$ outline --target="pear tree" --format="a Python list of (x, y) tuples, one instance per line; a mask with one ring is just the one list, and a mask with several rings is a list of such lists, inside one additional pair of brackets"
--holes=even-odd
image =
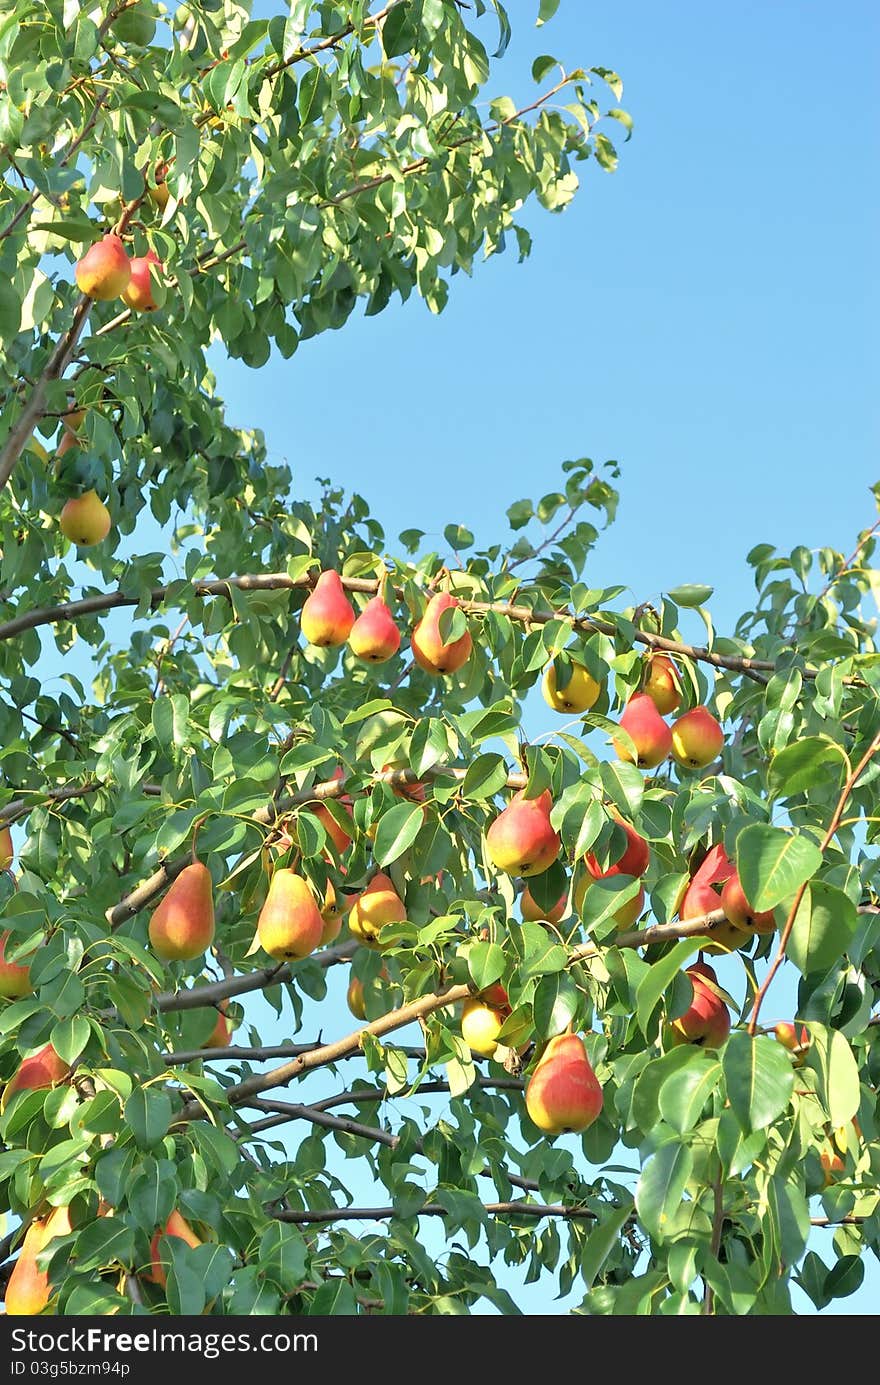
[[(875, 525), (853, 538), (853, 552), (752, 549), (755, 596), (732, 631), (715, 631), (709, 588), (689, 585), (634, 607), (622, 582), (587, 586), (584, 565), (617, 506), (617, 464), (568, 460), (549, 495), (510, 499), (509, 529), (480, 549), (463, 515), (431, 552), (419, 527), (388, 537), (364, 498), (327, 483), (311, 504), (267, 450), (258, 419), (228, 420), (207, 359), (212, 342), (250, 369), (309, 350), (310, 338), (416, 294), (439, 313), (458, 273), (499, 252), (529, 254), (523, 208), (563, 212), (585, 178), (598, 204), (630, 125), (611, 55), (587, 54), (577, 70), (536, 55), (531, 92), (498, 95), (496, 67), (512, 32), (501, 0), (294, 0), (251, 7), (245, 0), (11, 0), (0, 17), (0, 757), (0, 1204), (6, 1216), (0, 1288), (11, 1315), (391, 1315), (521, 1311), (515, 1285), (542, 1280), (580, 1315), (750, 1315), (818, 1311), (857, 1288), (880, 1239), (880, 953), (875, 806), (880, 760), (880, 662), (863, 600), (874, 589)], [(558, 5), (533, 3), (542, 27)], [(695, 611), (709, 634), (692, 644)]]

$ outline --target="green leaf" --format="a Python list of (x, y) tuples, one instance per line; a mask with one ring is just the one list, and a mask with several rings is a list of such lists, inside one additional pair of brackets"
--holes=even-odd
[(685, 1188), (693, 1169), (693, 1157), (689, 1148), (675, 1140), (663, 1145), (649, 1158), (640, 1175), (636, 1189), (635, 1202), (640, 1220), (653, 1238), (659, 1241), (664, 1240), (664, 1231), (680, 1204)]
[(424, 820), (424, 814), (421, 806), (403, 803), (392, 808), (381, 817), (378, 824), (374, 845), (374, 854), (377, 864), (381, 866), (387, 865), (398, 859), (412, 844), (417, 836)]
[(766, 1190), (765, 1215), (769, 1218), (780, 1257), (787, 1264), (797, 1264), (805, 1250), (810, 1229), (810, 1216), (806, 1198), (794, 1182), (777, 1173), (769, 1179)]
[(147, 1149), (158, 1142), (166, 1133), (171, 1120), (172, 1112), (171, 1099), (167, 1092), (153, 1086), (149, 1087), (137, 1086), (125, 1102), (124, 1113), (126, 1122), (130, 1126), (137, 1144), (143, 1149)]
[(310, 1306), (310, 1315), (319, 1316), (355, 1316), (359, 1312), (355, 1292), (346, 1278), (336, 1277), (325, 1281), (316, 1292)]
[(91, 1027), (85, 1016), (75, 1016), (58, 1021), (53, 1027), (49, 1040), (60, 1057), (70, 1064), (82, 1053), (90, 1036)]
[(536, 23), (536, 27), (540, 27), (555, 15), (559, 6), (560, 0), (540, 0), (539, 15)]
[(805, 1064), (817, 1074), (819, 1098), (828, 1114), (831, 1125), (836, 1129), (845, 1126), (858, 1112), (860, 1101), (859, 1070), (853, 1052), (845, 1035), (818, 1022), (809, 1021), (810, 1046), (807, 1050)]
[(865, 1266), (860, 1256), (851, 1254), (842, 1256), (828, 1273), (824, 1285), (824, 1291), (829, 1299), (846, 1297), (856, 1292), (862, 1285), (865, 1274)]
[(482, 800), (489, 799), (500, 791), (506, 784), (509, 771), (503, 755), (491, 753), (477, 755), (470, 764), (461, 785), (460, 793), (464, 799)]
[(134, 1230), (118, 1217), (101, 1217), (84, 1227), (77, 1237), (75, 1250), (77, 1269), (82, 1272), (95, 1271), (108, 1268), (115, 1264), (130, 1265), (134, 1254)]
[(474, 985), (481, 991), (498, 981), (506, 970), (506, 960), (502, 948), (496, 944), (487, 942), (477, 942), (468, 949), (467, 956), (469, 974)]
[(703, 605), (711, 598), (714, 589), (712, 587), (698, 584), (685, 584), (670, 590), (668, 594), (676, 605), (687, 608), (695, 608)]
[(841, 961), (858, 927), (859, 916), (855, 905), (843, 891), (819, 880), (808, 887), (798, 909), (787, 947), (787, 955), (803, 974), (825, 972), (836, 962)]
[(845, 753), (840, 745), (823, 737), (806, 737), (791, 743), (777, 753), (771, 761), (768, 776), (770, 789), (774, 796), (784, 798), (800, 794), (818, 786), (837, 788), (842, 781), (847, 765)]
[(755, 823), (741, 831), (736, 843), (736, 863), (743, 889), (754, 910), (761, 912), (771, 909), (793, 894), (817, 872), (823, 860), (817, 844), (804, 835), (795, 835), (778, 828)]
[(746, 1031), (734, 1031), (722, 1051), (721, 1063), (731, 1107), (745, 1132), (770, 1125), (788, 1106), (794, 1084), (793, 1071), (788, 1051), (767, 1035), (750, 1036)]
[(636, 994), (637, 1019), (640, 1028), (646, 1035), (648, 1023), (661, 997), (689, 957), (699, 950), (701, 943), (700, 938), (680, 940), (664, 957), (652, 963), (650, 969), (639, 983)]
[(659, 1111), (664, 1120), (680, 1134), (684, 1134), (696, 1125), (710, 1096), (721, 1080), (722, 1071), (720, 1062), (716, 1059), (710, 1059), (699, 1050), (695, 1048), (691, 1063), (669, 1075), (661, 1086), (659, 1094)]
[(551, 1038), (564, 1032), (573, 1021), (580, 1008), (580, 993), (572, 978), (563, 972), (543, 976), (536, 987), (533, 1003), (533, 1017), (536, 1031), (542, 1037)]
[(299, 1286), (305, 1276), (308, 1259), (308, 1248), (302, 1234), (295, 1226), (273, 1221), (261, 1237), (258, 1258), (261, 1271), (277, 1283), (283, 1291), (292, 1292)]
[(609, 1209), (607, 1216), (603, 1212), (587, 1236), (586, 1243), (580, 1253), (580, 1276), (583, 1280), (587, 1289), (591, 1288), (617, 1243), (621, 1231), (633, 1213), (633, 1203), (625, 1202), (621, 1207)]

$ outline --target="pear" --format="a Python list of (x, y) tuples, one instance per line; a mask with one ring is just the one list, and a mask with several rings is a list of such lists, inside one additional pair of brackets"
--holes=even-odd
[(533, 1123), (546, 1134), (557, 1135), (566, 1132), (577, 1133), (586, 1130), (597, 1118), (603, 1106), (603, 1093), (592, 1067), (582, 1038), (574, 1033), (552, 1037), (528, 1080), (525, 1093), (526, 1110)]
[(304, 603), (301, 614), (301, 630), (308, 642), (319, 647), (328, 647), (341, 645), (346, 641), (355, 623), (355, 613), (345, 593), (339, 573), (332, 569), (323, 571), (318, 578), (314, 589)]
[(76, 283), (81, 292), (94, 300), (108, 301), (119, 297), (127, 287), (131, 276), (131, 264), (122, 242), (117, 235), (110, 233), (91, 246), (78, 263), (75, 271)]
[(526, 885), (520, 898), (520, 904), (523, 920), (528, 921), (543, 921), (556, 925), (568, 914), (568, 892), (564, 891), (555, 904), (549, 909), (542, 909), (535, 900), (529, 887)]
[(51, 1292), (47, 1271), (37, 1268), (37, 1257), (53, 1240), (70, 1234), (73, 1230), (68, 1207), (57, 1207), (46, 1217), (32, 1221), (26, 1231), (19, 1255), (8, 1281), (5, 1296), (5, 1310), (7, 1315), (35, 1315), (44, 1311), (49, 1304)]
[(526, 799), (523, 791), (519, 791), (508, 805), (496, 818), (488, 829), (486, 843), (489, 856), (496, 868), (508, 874), (525, 877), (542, 873), (557, 859), (561, 840), (549, 821), (553, 803), (548, 789), (535, 798)]
[(390, 609), (381, 596), (375, 596), (367, 604), (352, 626), (348, 639), (349, 646), (356, 657), (367, 662), (376, 663), (385, 662), (396, 654), (400, 646), (401, 636)]
[(188, 1247), (195, 1248), (203, 1243), (186, 1220), (178, 1210), (174, 1209), (169, 1216), (163, 1228), (157, 1229), (151, 1240), (151, 1261), (149, 1269), (143, 1274), (145, 1278), (163, 1287), (167, 1285), (167, 1261), (163, 1262), (160, 1257), (160, 1239), (162, 1235), (181, 1239)]
[[(721, 888), (736, 870), (720, 843), (709, 851), (688, 885), (680, 905), (679, 914), (682, 921), (700, 917), (721, 908)], [(714, 926), (703, 947), (704, 952), (729, 952), (746, 943), (750, 935), (728, 923)]]
[(322, 920), (322, 932), (319, 945), (323, 946), (333, 941), (339, 936), (345, 914), (350, 905), (349, 897), (337, 892), (332, 882), (328, 880), (320, 912)]
[(614, 813), (615, 821), (625, 834), (627, 844), (622, 855), (604, 870), (600, 867), (594, 854), (590, 853), (585, 858), (587, 869), (594, 878), (602, 878), (620, 874), (640, 878), (648, 869), (650, 854), (648, 843), (631, 825)]
[(723, 731), (717, 719), (703, 705), (692, 709), (676, 720), (671, 730), (672, 752), (678, 764), (688, 768), (703, 768), (712, 762), (720, 753), (724, 743)]
[(33, 1054), (24, 1058), (6, 1086), (0, 1104), (0, 1111), (4, 1110), (9, 1101), (15, 1093), (28, 1090), (36, 1090), (54, 1086), (65, 1080), (71, 1071), (68, 1063), (60, 1057), (50, 1042)]
[(274, 870), (266, 900), (259, 915), (257, 931), (260, 944), (270, 956), (279, 961), (299, 960), (311, 954), (320, 944), (325, 925), (308, 882), (288, 867)]
[(30, 970), (29, 965), (8, 961), (6, 957), (6, 948), (12, 935), (7, 931), (0, 935), (0, 996), (9, 999), (15, 999), (22, 998), (32, 993), (33, 989), (30, 978)]
[(85, 410), (74, 410), (62, 418), (62, 434), (56, 450), (56, 460), (73, 448), (81, 446), (82, 442), (79, 432), (85, 418)]
[(234, 1027), (227, 1015), (227, 1000), (222, 1000), (219, 1005), (216, 1023), (208, 1038), (199, 1046), (203, 1049), (223, 1048), (228, 1046), (233, 1032)]
[(69, 499), (62, 508), (59, 523), (63, 534), (72, 542), (81, 547), (95, 546), (106, 538), (111, 526), (111, 518), (108, 510), (94, 490), (90, 489), (78, 497)]
[(681, 700), (681, 689), (680, 676), (675, 665), (665, 654), (653, 654), (647, 664), (647, 670), (641, 689), (654, 703), (656, 709), (662, 717), (676, 710)]
[(687, 1042), (709, 1048), (719, 1047), (727, 1038), (731, 1027), (730, 1014), (717, 989), (717, 979), (711, 967), (702, 963), (697, 963), (687, 969), (686, 973), (691, 980), (693, 991), (692, 1001), (685, 1013), (674, 1020), (670, 1026), (669, 1039), (672, 1047)]
[[(338, 853), (342, 855), (351, 844), (352, 838), (333, 816), (323, 801), (311, 810), (322, 824), (327, 834), (333, 842)], [(344, 770), (341, 766), (337, 766), (332, 777), (337, 782), (343, 782), (346, 776)], [(351, 796), (342, 796), (337, 800), (345, 807), (350, 809), (352, 804)]]
[(154, 952), (165, 961), (193, 960), (201, 956), (212, 943), (215, 927), (212, 880), (209, 870), (203, 863), (196, 861), (184, 868), (172, 883), (164, 898), (151, 916), (149, 927), (149, 937)]
[(9, 869), (12, 863), (14, 856), (14, 852), (10, 829), (7, 825), (0, 828), (0, 870), (4, 871)]
[(364, 990), (363, 984), (356, 976), (352, 976), (347, 989), (346, 998), (349, 1010), (356, 1019), (364, 1021), (366, 1017)]
[(472, 639), (468, 631), (448, 644), (444, 643), (440, 630), (440, 618), (445, 611), (457, 607), (460, 603), (448, 593), (437, 593), (432, 596), (422, 617), (413, 630), (411, 638), (412, 653), (416, 661), (426, 672), (436, 675), (446, 675), (458, 671), (468, 659), (472, 648)]
[(546, 666), (542, 679), (541, 690), (545, 701), (555, 711), (565, 714), (580, 714), (589, 710), (596, 703), (601, 691), (601, 686), (589, 673), (583, 665), (572, 660), (569, 680), (561, 688), (558, 684), (558, 680), (554, 661)]
[(734, 870), (724, 885), (720, 898), (720, 905), (732, 927), (745, 931), (750, 930), (760, 934), (772, 934), (776, 927), (775, 912), (771, 910), (758, 912), (753, 910), (744, 892), (738, 872)]
[[(636, 693), (628, 699), (620, 720), (620, 727), (627, 732), (635, 746), (637, 755), (636, 762), (640, 768), (655, 768), (669, 756), (672, 743), (670, 730), (659, 714), (651, 698), (646, 693)], [(614, 738), (613, 745), (620, 760), (632, 762), (634, 758), (629, 746)]]
[[(598, 889), (591, 889), (594, 877), (587, 873), (580, 879), (575, 887), (573, 898), (575, 907), (579, 915), (589, 923), (592, 917), (597, 917), (609, 902), (606, 894)], [(645, 908), (645, 894), (644, 887), (640, 886), (638, 893), (631, 899), (620, 906), (613, 915), (618, 931), (623, 931), (633, 927), (641, 916)], [(612, 875), (614, 871), (609, 871), (607, 875)]]
[(511, 1011), (507, 994), (503, 987), (495, 985), (476, 996), (465, 1000), (462, 1007), (461, 1024), (462, 1036), (473, 1053), (489, 1058), (494, 1058), (498, 1045), (498, 1035)]
[(132, 258), (130, 262), (131, 272), (129, 283), (121, 295), (127, 306), (137, 311), (155, 311), (159, 305), (155, 300), (153, 292), (153, 282), (151, 266), (155, 266), (160, 272), (163, 264), (153, 250), (149, 250), (145, 256)]
[(799, 1036), (795, 1023), (787, 1021), (780, 1021), (774, 1027), (774, 1034), (778, 1042), (794, 1054), (794, 1063), (796, 1067), (802, 1066), (805, 1060), (806, 1052), (810, 1045), (810, 1036), (805, 1026), (801, 1024)]
[(385, 924), (406, 921), (406, 909), (391, 880), (386, 874), (380, 872), (375, 875), (353, 905), (349, 917), (349, 927), (352, 934), (368, 947), (381, 948), (382, 944), (378, 940), (379, 931)]

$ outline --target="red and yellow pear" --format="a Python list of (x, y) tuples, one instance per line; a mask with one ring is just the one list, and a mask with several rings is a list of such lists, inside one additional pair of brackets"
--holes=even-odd
[[(735, 872), (735, 868), (720, 843), (711, 848), (689, 883), (682, 899), (678, 915), (683, 922), (698, 918), (721, 909), (721, 889)], [(703, 951), (727, 953), (744, 945), (751, 935), (728, 922), (716, 923), (703, 946)]]
[(85, 418), (85, 410), (74, 410), (63, 416), (61, 437), (56, 449), (56, 459), (61, 457), (72, 448), (82, 446), (82, 441), (79, 432)]
[(73, 1230), (69, 1207), (56, 1207), (46, 1217), (33, 1220), (26, 1230), (21, 1249), (7, 1284), (5, 1295), (5, 1310), (7, 1315), (20, 1316), (41, 1314), (50, 1303), (51, 1291), (47, 1271), (37, 1268), (37, 1257), (53, 1240), (70, 1234)]
[(232, 1022), (228, 1017), (227, 1012), (228, 1003), (225, 999), (219, 1003), (217, 1018), (213, 1029), (208, 1037), (200, 1046), (203, 1049), (225, 1048), (229, 1045), (234, 1029)]
[(760, 934), (771, 934), (777, 929), (774, 910), (760, 911), (753, 910), (745, 894), (738, 872), (734, 870), (724, 885), (720, 897), (720, 904), (730, 925), (745, 932), (751, 931)]
[(345, 593), (340, 574), (332, 568), (322, 572), (318, 578), (314, 588), (304, 603), (301, 614), (301, 630), (308, 642), (319, 647), (331, 647), (343, 644), (348, 638), (355, 622), (355, 612)]
[(9, 961), (6, 957), (6, 949), (12, 935), (7, 931), (0, 934), (0, 997), (8, 999), (19, 999), (32, 993), (33, 989), (31, 981), (29, 964)]
[(325, 924), (308, 882), (289, 867), (274, 870), (265, 902), (258, 918), (257, 935), (264, 950), (274, 959), (281, 962), (298, 960), (310, 955), (320, 944)]
[(355, 621), (348, 636), (349, 646), (357, 658), (372, 663), (382, 663), (393, 657), (398, 651), (402, 639), (390, 609), (380, 594), (371, 599)]
[(603, 1093), (592, 1067), (582, 1037), (574, 1034), (564, 1034), (550, 1039), (528, 1081), (525, 1092), (525, 1103), (529, 1117), (536, 1126), (547, 1134), (553, 1136), (568, 1132), (577, 1133), (584, 1131), (596, 1120), (602, 1110)]
[(792, 1053), (797, 1067), (802, 1066), (805, 1060), (806, 1052), (810, 1045), (810, 1037), (806, 1027), (801, 1025), (799, 1034), (795, 1023), (790, 1021), (780, 1021), (774, 1027), (774, 1034), (778, 1042)]
[(461, 1018), (461, 1034), (473, 1053), (492, 1059), (498, 1047), (498, 1035), (511, 1011), (507, 994), (502, 986), (494, 985), (477, 995), (466, 999), (463, 1003)]
[(406, 921), (406, 907), (387, 874), (378, 872), (352, 905), (348, 921), (350, 931), (363, 944), (372, 948), (382, 948), (378, 939), (381, 928), (390, 923)]
[(626, 844), (622, 854), (610, 865), (604, 869), (600, 867), (595, 855), (591, 853), (585, 857), (585, 863), (590, 874), (596, 879), (617, 875), (626, 875), (637, 879), (644, 875), (648, 868), (650, 859), (650, 849), (648, 843), (633, 826), (615, 814), (614, 819), (620, 829), (622, 829), (626, 839)]
[(635, 755), (628, 744), (614, 737), (613, 746), (620, 760), (636, 763), (641, 768), (655, 768), (667, 758), (672, 748), (671, 730), (658, 712), (651, 697), (644, 693), (636, 693), (628, 699), (619, 723), (620, 727), (628, 734), (635, 748)]
[(203, 1243), (186, 1220), (178, 1210), (174, 1209), (169, 1216), (163, 1228), (157, 1229), (152, 1238), (150, 1247), (151, 1261), (149, 1269), (143, 1273), (145, 1278), (164, 1288), (167, 1283), (167, 1262), (163, 1262), (160, 1257), (160, 1240), (162, 1236), (178, 1238), (191, 1248), (196, 1248)]
[(153, 273), (151, 266), (161, 271), (163, 263), (151, 248), (144, 257), (133, 257), (130, 262), (131, 270), (130, 280), (122, 294), (123, 301), (134, 311), (155, 311), (158, 306), (153, 293)]
[(583, 665), (572, 660), (568, 669), (569, 679), (561, 687), (555, 665), (552, 660), (546, 667), (542, 678), (541, 689), (545, 701), (553, 710), (563, 714), (581, 714), (593, 707), (601, 692), (601, 686), (592, 676)]
[(731, 1026), (730, 1014), (717, 988), (717, 978), (711, 967), (702, 963), (695, 963), (686, 972), (692, 983), (693, 995), (690, 1005), (684, 1014), (672, 1021), (669, 1032), (670, 1043), (674, 1046), (687, 1042), (708, 1048), (718, 1047), (727, 1039)]
[(0, 1105), (1, 1112), (15, 1093), (53, 1087), (66, 1079), (70, 1072), (69, 1064), (58, 1054), (51, 1043), (47, 1043), (43, 1048), (23, 1059), (5, 1087)]
[(569, 911), (568, 904), (568, 891), (564, 891), (554, 905), (548, 909), (543, 908), (537, 904), (529, 887), (526, 885), (520, 898), (520, 904), (522, 915), (524, 921), (542, 921), (556, 925), (562, 921)]
[(672, 752), (677, 763), (687, 768), (704, 768), (717, 758), (721, 751), (724, 743), (723, 731), (717, 719), (703, 706), (697, 706), (686, 712), (676, 720), (671, 729)]
[(560, 839), (550, 821), (550, 815), (553, 805), (549, 790), (545, 790), (535, 798), (527, 799), (521, 789), (499, 814), (488, 829), (486, 843), (489, 856), (496, 868), (510, 875), (525, 877), (542, 873), (557, 859), (561, 843)]
[(68, 499), (62, 508), (59, 521), (60, 528), (65, 537), (80, 547), (90, 547), (102, 542), (108, 535), (111, 525), (111, 519), (109, 511), (94, 490), (90, 489), (79, 496)]
[[(325, 803), (321, 802), (311, 810), (321, 823), (330, 839), (334, 844), (339, 855), (343, 854), (351, 844), (352, 838), (333, 816)], [(337, 766), (332, 777), (336, 781), (341, 783), (347, 778), (342, 766)], [(351, 796), (339, 796), (338, 801), (346, 808), (350, 809), (352, 803)]]
[(202, 956), (213, 941), (215, 928), (212, 879), (209, 870), (202, 862), (194, 861), (181, 871), (152, 915), (149, 924), (149, 936), (152, 947), (157, 956), (166, 961), (190, 961)]
[(647, 662), (647, 667), (641, 691), (651, 698), (659, 715), (665, 716), (675, 711), (681, 702), (681, 688), (679, 672), (673, 662), (664, 654), (653, 654)]
[(119, 297), (127, 287), (131, 276), (131, 263), (121, 240), (115, 233), (109, 233), (93, 244), (77, 264), (75, 272), (76, 282), (80, 292), (97, 301), (109, 301)]
[(459, 603), (450, 593), (436, 593), (430, 599), (422, 617), (413, 630), (411, 638), (412, 653), (416, 661), (425, 671), (434, 675), (446, 675), (458, 671), (470, 656), (472, 645), (471, 634), (467, 631), (448, 644), (444, 642), (440, 630), (440, 619), (445, 611), (458, 607)]
[[(347, 990), (346, 997), (349, 1010), (356, 1019), (362, 1021), (366, 1020), (365, 996), (363, 982), (355, 975), (351, 975)], [(389, 976), (384, 965), (379, 974), (379, 981), (387, 981)]]

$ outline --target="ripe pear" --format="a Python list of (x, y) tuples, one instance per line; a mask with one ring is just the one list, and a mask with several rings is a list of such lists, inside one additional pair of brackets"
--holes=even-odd
[(681, 700), (681, 689), (680, 676), (674, 663), (664, 654), (653, 654), (647, 664), (647, 670), (642, 686), (642, 692), (651, 698), (659, 715), (664, 716), (676, 710)]
[(601, 691), (601, 686), (580, 663), (572, 661), (569, 680), (563, 687), (559, 686), (554, 662), (548, 664), (543, 674), (541, 688), (544, 699), (553, 710), (565, 714), (580, 714), (589, 710), (596, 703)]
[(301, 627), (303, 635), (312, 644), (319, 647), (328, 647), (341, 645), (346, 641), (355, 623), (355, 612), (345, 593), (339, 573), (333, 569), (323, 571), (318, 578), (315, 587), (304, 603), (301, 614)]
[(75, 274), (77, 285), (81, 292), (94, 300), (108, 301), (119, 297), (127, 287), (131, 276), (131, 263), (121, 239), (111, 232), (94, 244), (90, 248), (77, 264)]
[(829, 1142), (820, 1153), (820, 1162), (824, 1172), (824, 1187), (827, 1188), (837, 1181), (837, 1175), (845, 1171), (845, 1161)]
[(549, 909), (544, 909), (539, 906), (532, 895), (530, 888), (526, 886), (520, 898), (520, 904), (522, 915), (524, 921), (542, 921), (557, 925), (568, 914), (568, 892), (564, 891), (555, 904)]
[(90, 489), (80, 496), (69, 499), (62, 508), (59, 521), (62, 532), (70, 541), (81, 547), (95, 546), (106, 538), (111, 526), (111, 518), (108, 510), (94, 490)]
[(324, 928), (324, 922), (308, 882), (288, 867), (274, 870), (266, 900), (259, 915), (257, 931), (261, 947), (277, 961), (299, 960), (309, 955), (319, 946)]
[[(312, 811), (321, 823), (327, 834), (333, 842), (338, 853), (342, 855), (351, 844), (352, 839), (343, 826), (338, 823), (324, 803), (319, 803)], [(332, 778), (341, 783), (346, 777), (345, 772), (341, 766), (337, 766)], [(352, 804), (351, 796), (340, 796), (338, 800), (344, 807), (350, 809)]]
[(406, 921), (406, 909), (391, 880), (386, 874), (380, 872), (375, 875), (353, 905), (349, 917), (349, 928), (352, 934), (368, 947), (381, 948), (378, 936), (381, 928), (389, 923)]
[(160, 1239), (162, 1235), (181, 1239), (188, 1247), (195, 1248), (203, 1243), (180, 1212), (174, 1209), (169, 1216), (164, 1226), (156, 1230), (151, 1241), (151, 1263), (149, 1268), (144, 1274), (145, 1278), (158, 1285), (165, 1287), (167, 1283), (167, 1262), (160, 1260)]
[(18, 999), (31, 994), (33, 990), (30, 977), (30, 965), (7, 961), (6, 956), (6, 948), (11, 936), (10, 932), (6, 931), (0, 935), (0, 997), (8, 999)]
[(778, 1042), (794, 1054), (794, 1062), (796, 1067), (802, 1066), (805, 1060), (806, 1052), (810, 1045), (810, 1036), (805, 1026), (801, 1024), (799, 1036), (795, 1023), (788, 1021), (780, 1021), (774, 1027), (774, 1034)]
[[(574, 891), (574, 904), (579, 915), (585, 918), (588, 923), (599, 914), (608, 902), (607, 896), (600, 890), (591, 890), (594, 877), (587, 873), (578, 881)], [(644, 887), (640, 886), (638, 893), (631, 899), (620, 906), (613, 915), (618, 931), (624, 931), (634, 926), (645, 910), (645, 894)]]
[(362, 1022), (366, 1017), (364, 992), (363, 983), (355, 976), (351, 976), (347, 990), (346, 997), (349, 1010), (354, 1017)]
[(10, 828), (4, 825), (0, 830), (0, 871), (8, 870), (12, 863), (14, 856), (14, 851), (12, 841)]
[(209, 869), (202, 863), (197, 861), (185, 867), (172, 883), (164, 898), (151, 916), (149, 927), (149, 937), (154, 952), (165, 961), (193, 960), (201, 956), (213, 942), (215, 925), (212, 881)]
[(203, 1049), (223, 1048), (228, 1046), (234, 1030), (233, 1025), (227, 1014), (227, 1000), (222, 1000), (219, 1005), (217, 1017), (215, 1025), (209, 1036), (200, 1046)]
[(51, 1044), (48, 1043), (34, 1054), (24, 1058), (6, 1086), (0, 1104), (0, 1111), (4, 1110), (9, 1101), (15, 1093), (27, 1090), (36, 1090), (54, 1086), (65, 1080), (71, 1071), (68, 1063), (62, 1059)]
[[(667, 758), (671, 750), (672, 740), (670, 729), (659, 714), (652, 699), (645, 693), (636, 693), (628, 699), (619, 723), (635, 745), (637, 756), (636, 762), (640, 768), (655, 768)], [(634, 758), (629, 746), (614, 738), (613, 745), (620, 760), (632, 762)]]
[(672, 1021), (669, 1032), (669, 1039), (672, 1047), (687, 1042), (708, 1048), (718, 1047), (727, 1039), (731, 1026), (730, 1014), (717, 989), (717, 979), (711, 967), (699, 962), (688, 968), (686, 973), (692, 982), (693, 994), (692, 1001), (685, 1013)]
[(322, 930), (319, 946), (323, 946), (333, 941), (339, 936), (345, 914), (350, 906), (350, 900), (348, 896), (336, 890), (332, 882), (328, 880), (320, 911), (322, 922)]
[(498, 1045), (498, 1034), (511, 1011), (506, 991), (499, 984), (463, 1002), (461, 1019), (461, 1034), (473, 1053), (489, 1058), (494, 1058)]
[(650, 857), (650, 850), (647, 842), (630, 823), (614, 814), (615, 821), (625, 834), (626, 844), (622, 855), (604, 870), (600, 867), (594, 854), (590, 853), (585, 858), (587, 869), (594, 878), (602, 878), (620, 874), (640, 878), (648, 869)]
[(556, 860), (561, 845), (559, 836), (550, 824), (550, 813), (553, 805), (549, 789), (534, 798), (526, 799), (523, 791), (519, 791), (504, 810), (499, 814), (488, 829), (486, 841), (489, 858), (498, 869), (508, 874), (525, 877), (542, 873)]
[(582, 1038), (572, 1033), (551, 1038), (529, 1079), (525, 1093), (526, 1108), (530, 1118), (539, 1129), (552, 1136), (567, 1132), (577, 1133), (585, 1130), (596, 1120), (602, 1109), (603, 1093), (592, 1067)]
[(82, 441), (79, 432), (85, 418), (85, 410), (75, 410), (62, 417), (62, 434), (56, 450), (56, 459), (61, 457), (72, 448), (82, 446)]
[(760, 911), (753, 910), (744, 892), (738, 872), (734, 871), (721, 889), (720, 904), (729, 922), (736, 928), (745, 931), (751, 930), (759, 934), (771, 934), (777, 929), (774, 910)]
[(156, 266), (160, 272), (163, 264), (151, 248), (144, 257), (133, 257), (130, 262), (131, 270), (130, 280), (122, 294), (123, 301), (132, 309), (138, 311), (155, 311), (159, 304), (155, 301), (151, 266)]
[(57, 1207), (46, 1217), (32, 1221), (26, 1231), (19, 1255), (8, 1281), (5, 1296), (5, 1310), (7, 1315), (35, 1315), (44, 1311), (48, 1305), (51, 1295), (48, 1272), (37, 1267), (36, 1258), (53, 1240), (70, 1234), (73, 1230), (68, 1207)]
[[(722, 845), (718, 844), (709, 851), (688, 885), (679, 908), (679, 916), (683, 922), (700, 917), (721, 908), (721, 889), (736, 869), (727, 856)], [(750, 934), (727, 922), (714, 927), (703, 946), (705, 952), (730, 952), (748, 942)]]
[(412, 652), (416, 661), (426, 672), (436, 675), (446, 675), (458, 671), (469, 658), (472, 648), (472, 639), (468, 631), (448, 644), (444, 643), (440, 630), (440, 618), (444, 611), (457, 607), (460, 603), (448, 593), (436, 593), (430, 599), (421, 620), (416, 624), (411, 637)]
[(683, 714), (673, 725), (671, 732), (673, 756), (680, 765), (689, 768), (704, 768), (719, 756), (724, 743), (723, 731), (717, 719), (703, 706), (698, 706)]
[(381, 596), (375, 596), (367, 604), (352, 626), (348, 639), (351, 650), (360, 659), (373, 663), (385, 662), (396, 654), (400, 646), (401, 636), (390, 609)]

